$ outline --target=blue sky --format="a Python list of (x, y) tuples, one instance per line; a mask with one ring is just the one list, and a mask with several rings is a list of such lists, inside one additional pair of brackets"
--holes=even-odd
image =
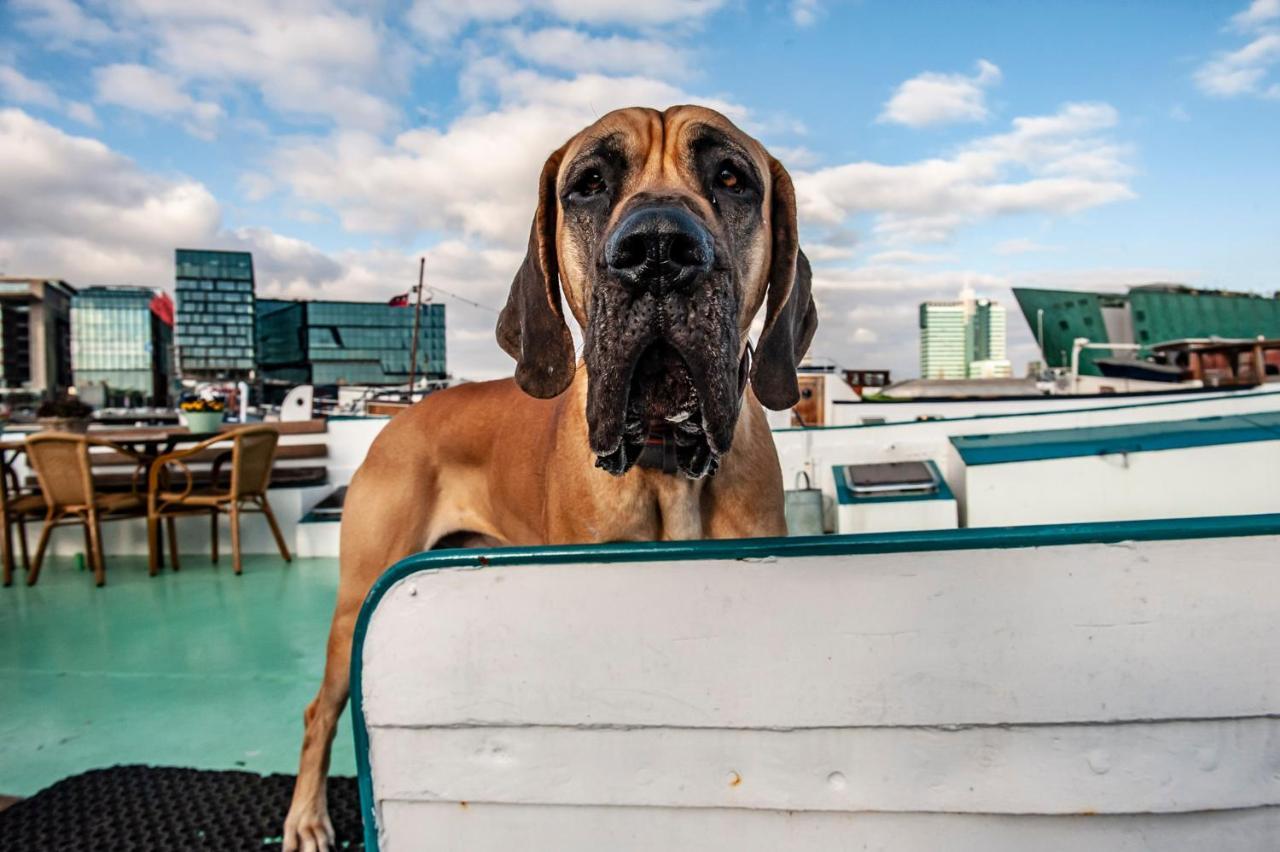
[[(917, 371), (915, 307), (921, 299), (954, 297), (965, 284), (1012, 307), (1009, 286), (1119, 287), (1155, 280), (1273, 292), (1280, 279), (1280, 0), (1217, 2), (928, 3), (690, 0), (475, 0), (412, 0), (371, 4), (302, 0), (264, 3), (230, 0), (11, 0), (0, 6), (0, 271), (65, 278), (75, 284), (171, 285), (174, 246), (249, 248), (266, 295), (382, 299), (407, 289), (425, 252), (429, 281), (486, 308), (436, 294), (449, 305), (451, 367), (466, 378), (511, 371), (492, 339), (492, 323), (523, 250), (538, 169), (545, 154), (594, 117), (616, 106), (699, 102), (720, 108), (766, 144), (792, 170), (800, 196), (802, 236), (813, 260), (822, 327), (812, 352), (855, 366)], [(1009, 323), (1015, 367), (1032, 356), (1030, 336), (1016, 312)]]

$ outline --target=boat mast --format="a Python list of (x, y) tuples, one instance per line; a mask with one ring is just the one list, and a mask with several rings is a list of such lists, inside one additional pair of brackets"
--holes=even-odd
[(420, 260), (419, 276), (416, 291), (416, 300), (414, 308), (414, 317), (411, 348), (408, 389), (409, 401), (413, 403), (413, 394), (416, 375), (416, 362), (419, 340), (420, 318), (420, 310), (422, 299), (425, 262), (425, 255)]

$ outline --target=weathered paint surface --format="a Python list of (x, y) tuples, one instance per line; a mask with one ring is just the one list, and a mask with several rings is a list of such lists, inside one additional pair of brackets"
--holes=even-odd
[(769, 559), (497, 566), (418, 572), (390, 587), (369, 620), (362, 650), (363, 708), (383, 850), (420, 848), (426, 836), (437, 849), (1080, 849), (1270, 849), (1280, 825), (1280, 657), (1275, 652), (1280, 611), (1275, 555), (1280, 535), (1229, 538)]
[(961, 483), (964, 524), (971, 527), (1145, 519), (1245, 514), (1274, 511), (1280, 504), (1280, 440), (1137, 452), (1123, 452), (964, 467)]

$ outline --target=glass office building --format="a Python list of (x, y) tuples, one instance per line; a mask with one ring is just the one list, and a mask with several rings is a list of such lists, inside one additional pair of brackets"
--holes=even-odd
[(143, 287), (89, 287), (78, 291), (71, 303), (71, 355), (75, 384), (81, 395), (105, 405), (168, 405), (172, 378), (173, 306), (167, 294)]
[[(258, 358), (263, 380), (280, 384), (351, 385), (388, 385), (408, 382), (415, 309), (380, 303), (332, 301), (294, 301), (258, 299), (257, 342)], [(447, 374), (445, 338), (445, 305), (430, 303), (421, 306), (416, 376), (442, 380)]]
[(178, 368), (183, 378), (206, 379), (251, 379), (255, 366), (255, 285), (251, 253), (178, 249), (176, 253), (176, 290), (177, 302), (176, 341)]

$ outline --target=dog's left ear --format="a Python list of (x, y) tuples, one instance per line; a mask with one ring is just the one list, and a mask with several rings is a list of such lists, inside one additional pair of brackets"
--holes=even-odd
[(811, 270), (809, 262), (799, 247), (795, 191), (790, 175), (777, 160), (770, 158), (772, 185), (771, 213), (772, 245), (764, 327), (757, 345), (750, 378), (755, 395), (765, 407), (782, 411), (793, 406), (800, 400), (796, 369), (809, 346), (817, 327), (817, 311), (811, 295)]
[(576, 368), (573, 343), (562, 311), (556, 250), (557, 202), (556, 182), (564, 151), (562, 147), (549, 157), (541, 171), (537, 206), (532, 224), (526, 256), (514, 279), (507, 302), (498, 319), (496, 334), (500, 346), (517, 361), (515, 380), (526, 393), (539, 398), (551, 398), (563, 392), (571, 382)]

